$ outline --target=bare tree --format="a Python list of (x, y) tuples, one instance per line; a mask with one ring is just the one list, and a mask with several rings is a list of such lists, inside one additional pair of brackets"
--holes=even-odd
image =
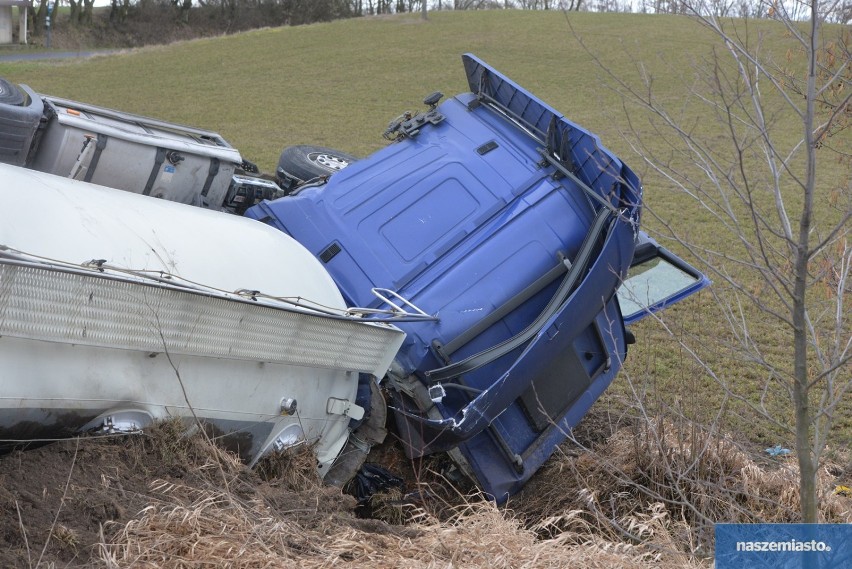
[[(838, 26), (824, 29), (823, 23), (838, 6), (810, 0), (804, 26), (801, 12), (791, 14), (782, 2), (769, 5), (768, 16), (777, 22), (770, 32), (789, 46), (786, 56), (766, 45), (767, 26), (755, 36), (748, 21), (724, 21), (716, 16), (722, 4), (687, 0), (686, 10), (719, 40), (718, 49), (696, 69), (695, 82), (689, 89), (689, 100), (709, 110), (701, 116), (685, 105), (676, 112), (656, 97), (653, 78), (641, 72), (639, 86), (611, 72), (609, 77), (628, 102), (629, 141), (650, 168), (676, 191), (691, 197), (726, 237), (721, 247), (688, 244), (671, 221), (649, 212), (715, 276), (721, 311), (736, 342), (738, 358), (759, 370), (765, 380), (759, 401), (741, 391), (726, 369), (700, 360), (705, 372), (725, 389), (795, 440), (802, 521), (818, 522), (817, 473), (843, 401), (852, 395), (852, 311), (848, 306), (852, 293), (852, 141), (849, 135), (852, 89), (852, 32)], [(785, 339), (791, 349), (782, 353), (765, 337), (767, 327)], [(794, 422), (764, 402), (780, 393)], [(701, 360), (700, 349), (693, 347), (692, 355)]]

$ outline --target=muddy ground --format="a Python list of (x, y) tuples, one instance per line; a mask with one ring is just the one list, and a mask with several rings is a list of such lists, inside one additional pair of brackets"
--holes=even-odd
[[(510, 504), (517, 518), (485, 501), (468, 482), (454, 478), (443, 454), (418, 461), (408, 460), (393, 439), (372, 451), (369, 458), (403, 479), (403, 486), (380, 494), (366, 507), (340, 489), (323, 486), (316, 476), (313, 453), (307, 448), (263, 462), (253, 471), (199, 434), (186, 438), (180, 423), (164, 423), (137, 435), (74, 439), (0, 456), (0, 568), (119, 567), (276, 567), (290, 561), (301, 567), (560, 567), (596, 554), (585, 535), (577, 539), (580, 548), (566, 548), (564, 535), (551, 543), (539, 539), (549, 532), (530, 531), (542, 518), (558, 519), (563, 511), (576, 510), (576, 472), (556, 459)], [(602, 443), (614, 427), (592, 414), (577, 433), (586, 444)], [(647, 566), (643, 553), (628, 553), (590, 565), (604, 567), (659, 566), (659, 560)], [(514, 542), (501, 562), (491, 563), (500, 557), (499, 549)], [(233, 533), (231, 543), (218, 543), (221, 533)], [(678, 555), (674, 566), (691, 565)], [(285, 542), (278, 542), (277, 535), (288, 536)], [(552, 563), (538, 564), (552, 556)], [(450, 531), (456, 537), (447, 543)], [(244, 549), (259, 556), (255, 560)]]
[[(361, 504), (345, 491), (322, 484), (316, 475), (314, 455), (308, 446), (264, 461), (251, 471), (230, 453), (212, 444), (201, 432), (187, 438), (180, 423), (163, 423), (136, 435), (84, 437), (11, 452), (0, 457), (0, 568), (118, 567), (162, 567), (167, 559), (172, 567), (214, 567), (217, 547), (208, 540), (221, 531), (267, 532), (270, 519), (284, 528), (271, 533), (314, 535), (314, 542), (330, 541), (310, 546), (293, 539), (256, 562), (237, 552), (225, 553), (221, 566), (263, 567), (270, 558), (274, 566), (289, 559), (301, 566), (370, 566), (369, 559), (355, 554), (362, 545), (374, 554), (382, 548), (363, 545), (375, 539), (384, 549), (384, 562), (396, 567), (412, 557), (398, 546), (424, 534), (416, 523), (428, 516), (432, 533), (451, 531), (457, 507), (475, 515), (475, 503), (483, 499), (469, 481), (453, 478), (444, 455), (413, 461), (406, 458), (392, 432), (387, 443), (371, 451), (370, 460), (402, 479), (402, 485), (379, 493), (370, 503)], [(510, 523), (503, 531), (490, 526), (493, 539), (506, 530), (506, 538), (522, 534), (528, 546), (537, 540)], [(497, 523), (504, 523), (493, 504), (485, 507), (485, 516), (497, 515)], [(181, 548), (156, 544), (170, 539), (184, 542)], [(410, 565), (432, 567), (434, 562), (428, 558)], [(460, 541), (459, 545), (468, 554), (476, 548)], [(176, 515), (182, 516), (182, 524), (167, 521)], [(270, 539), (266, 535), (257, 547), (262, 549)], [(485, 546), (474, 530), (470, 537)], [(451, 562), (459, 554), (445, 551)], [(245, 526), (227, 517), (243, 518)], [(139, 551), (135, 557), (127, 551), (134, 547)]]
[[(68, 440), (0, 456), (0, 567), (29, 569), (74, 567), (175, 569), (225, 567), (252, 569), (261, 567), (340, 568), (409, 567), (515, 569), (523, 567), (686, 568), (709, 567), (712, 553), (712, 526), (687, 517), (678, 505), (683, 492), (695, 498), (704, 518), (741, 522), (796, 522), (798, 507), (795, 458), (759, 459), (730, 442), (719, 440), (711, 447), (688, 438), (679, 446), (673, 427), (618, 429), (593, 413), (577, 432), (583, 439), (579, 447), (563, 447), (506, 506), (500, 508), (449, 477), (445, 458), (410, 462), (392, 441), (369, 455), (403, 479), (403, 487), (379, 494), (366, 508), (338, 488), (323, 486), (317, 478), (314, 455), (309, 447), (267, 459), (252, 471), (198, 432), (187, 438), (180, 424), (164, 423), (137, 435)], [(825, 488), (820, 515), (825, 522), (852, 523), (852, 497), (835, 489), (849, 487), (852, 464), (844, 454), (839, 463), (825, 464), (819, 484)], [(641, 543), (624, 541), (614, 524), (633, 528), (641, 534)], [(669, 473), (693, 473), (672, 486)], [(688, 450), (697, 447), (706, 449), (698, 458)], [(639, 488), (654, 488), (653, 496)]]
[(104, 564), (99, 543), (107, 541), (130, 520), (138, 518), (145, 509), (172, 501), (167, 489), (177, 486), (196, 489), (225, 489), (239, 500), (261, 500), (271, 507), (293, 512), (292, 516), (309, 525), (314, 518), (338, 517), (357, 525), (361, 522), (354, 516), (355, 500), (333, 488), (323, 488), (310, 479), (311, 465), (297, 464), (289, 479), (265, 480), (223, 453), (213, 452), (200, 440), (187, 441), (175, 433), (156, 432), (152, 434), (103, 438), (87, 438), (58, 442), (27, 451), (16, 451), (0, 458), (0, 508), (3, 514), (0, 529), (0, 567), (86, 567)]
[[(337, 488), (323, 486), (317, 478), (312, 454), (309, 448), (262, 463), (258, 469), (249, 470), (232, 455), (212, 445), (200, 435), (187, 439), (175, 425), (165, 424), (138, 435), (74, 439), (0, 456), (0, 568), (160, 566), (157, 562), (113, 562), (125, 550), (106, 550), (102, 544), (127, 543), (127, 525), (133, 526), (151, 512), (169, 512), (182, 505), (192, 515), (204, 509), (203, 496), (234, 502), (221, 509), (242, 517), (259, 515), (255, 524), (259, 527), (271, 516), (304, 532), (332, 533), (404, 537), (414, 531), (404, 525), (410, 501), (402, 498), (406, 488), (393, 490), (379, 513), (358, 505), (356, 499)], [(420, 477), (392, 444), (379, 452), (377, 456), (410, 481)], [(160, 540), (179, 535), (191, 549), (193, 536), (180, 533), (183, 529), (159, 525)], [(296, 542), (284, 544), (287, 556), (298, 559), (305, 545)], [(163, 556), (172, 555), (166, 547)]]

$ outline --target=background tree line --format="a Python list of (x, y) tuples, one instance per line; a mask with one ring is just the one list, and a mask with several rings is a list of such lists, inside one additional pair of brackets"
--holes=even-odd
[[(111, 0), (108, 7), (95, 6), (96, 0), (35, 0), (30, 28), (37, 37), (44, 34), (49, 13), (53, 14), (53, 27), (67, 25), (82, 28), (98, 25), (123, 26), (135, 20), (150, 22), (172, 21), (177, 25), (210, 28), (220, 33), (237, 31), (262, 26), (297, 25), (344, 18), (412, 12), (418, 12), (427, 17), (427, 11), (501, 9), (686, 14), (694, 7), (685, 0)], [(711, 0), (700, 5), (709, 16), (763, 18), (771, 16), (777, 7), (777, 0)], [(826, 0), (823, 12), (826, 22), (852, 23), (852, 0)], [(794, 14), (798, 4), (790, 4)]]

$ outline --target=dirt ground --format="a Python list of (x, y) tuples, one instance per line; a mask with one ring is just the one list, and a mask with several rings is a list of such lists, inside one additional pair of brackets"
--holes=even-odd
[[(116, 558), (127, 553), (127, 543), (148, 539), (139, 533), (128, 538), (129, 530), (151, 523), (151, 533), (178, 538), (187, 544), (176, 555), (187, 557), (186, 562), (175, 561), (172, 567), (217, 566), (212, 559), (191, 561), (185, 550), (195, 548), (209, 558), (215, 548), (204, 542), (206, 528), (188, 529), (162, 521), (176, 512), (184, 511), (184, 517), (203, 518), (205, 508), (213, 502), (222, 510), (213, 513), (214, 522), (232, 528), (239, 526), (222, 515), (249, 518), (247, 527), (261, 530), (269, 520), (305, 535), (322, 534), (373, 536), (391, 536), (402, 540), (418, 533), (405, 525), (412, 500), (401, 496), (419, 483), (433, 464), (411, 464), (392, 443), (377, 451), (377, 458), (407, 481), (405, 487), (383, 495), (371, 508), (358, 505), (356, 499), (337, 488), (323, 486), (316, 475), (313, 452), (306, 446), (291, 455), (274, 456), (251, 471), (232, 454), (210, 444), (200, 433), (187, 439), (178, 424), (156, 425), (144, 434), (65, 440), (0, 456), (0, 568), (106, 567), (161, 567), (150, 552), (160, 550), (164, 559), (177, 553), (172, 549), (154, 545), (137, 560)], [(299, 560), (307, 546), (291, 539), (277, 555)], [(250, 560), (234, 565), (223, 559), (226, 566), (266, 566)], [(441, 504), (449, 504), (444, 498), (427, 492)], [(349, 556), (345, 550), (336, 554), (345, 562)], [(110, 550), (102, 544), (120, 544)], [(221, 530), (214, 529), (206, 533), (214, 535)], [(161, 515), (152, 522), (151, 514)]]
[[(248, 532), (264, 533), (271, 519), (277, 527), (270, 532), (314, 537), (311, 545), (292, 537), (270, 556), (275, 566), (289, 558), (301, 566), (326, 566), (326, 560), (337, 566), (377, 566), (356, 555), (361, 546), (371, 555), (382, 549), (392, 567), (410, 557), (399, 545), (430, 532), (452, 532), (454, 513), (460, 504), (470, 518), (489, 525), (493, 538), (523, 535), (527, 545), (535, 544), (535, 537), (511, 525), (497, 530), (492, 524), (505, 522), (495, 508), (484, 508), (485, 519), (478, 520), (471, 483), (452, 479), (446, 457), (410, 461), (392, 440), (374, 450), (369, 459), (404, 479), (404, 487), (380, 494), (366, 507), (339, 489), (323, 486), (317, 478), (312, 451), (306, 447), (290, 455), (277, 456), (250, 470), (234, 456), (210, 444), (200, 433), (187, 438), (180, 424), (163, 423), (135, 436), (91, 437), (61, 441), (0, 456), (0, 568), (119, 567), (161, 567), (167, 558), (171, 567), (213, 567), (217, 546), (209, 541), (227, 528), (234, 534), (247, 530), (229, 517), (247, 519)], [(222, 555), (223, 566), (258, 567), (266, 565), (230, 552)], [(429, 531), (418, 530), (417, 516), (423, 517), (429, 511)], [(185, 543), (178, 548), (157, 544), (166, 538)], [(412, 566), (433, 566), (431, 559), (416, 562)], [(370, 548), (364, 545), (374, 540), (383, 547)], [(469, 538), (482, 542), (473, 530)], [(422, 551), (434, 549), (429, 541)], [(260, 549), (269, 542), (260, 539)], [(465, 555), (476, 548), (468, 545)], [(451, 560), (459, 554), (447, 552)]]
[[(370, 458), (404, 479), (404, 488), (379, 494), (366, 509), (338, 488), (323, 486), (317, 476), (313, 451), (308, 447), (266, 459), (252, 471), (200, 433), (186, 437), (180, 423), (162, 423), (137, 435), (74, 439), (0, 456), (0, 568), (51, 569), (68, 567), (169, 569), (298, 567), (302, 568), (451, 567), (499, 569), (573, 567), (678, 569), (708, 567), (711, 548), (693, 550), (686, 544), (701, 541), (701, 524), (636, 491), (639, 483), (670, 493), (664, 473), (688, 471), (678, 460), (694, 466), (691, 441), (668, 440), (665, 454), (644, 434), (627, 427), (607, 436), (615, 426), (594, 414), (578, 434), (597, 450), (561, 449), (508, 505), (500, 508), (452, 480), (443, 460), (408, 461), (393, 443), (377, 449)], [(793, 522), (798, 508), (793, 460), (757, 463), (736, 447), (722, 442), (701, 455), (703, 477), (683, 479), (688, 494), (707, 498), (696, 505), (715, 520)], [(820, 480), (826, 491), (821, 514), (827, 522), (852, 523), (852, 497), (831, 490), (841, 484), (848, 486), (849, 468), (827, 468)], [(642, 533), (642, 544), (622, 542), (611, 526), (613, 519)], [(655, 432), (671, 439), (672, 430)]]
[[(475, 488), (452, 478), (445, 458), (410, 461), (392, 441), (374, 450), (369, 458), (405, 480), (404, 488), (380, 495), (365, 508), (337, 488), (324, 487), (316, 477), (313, 454), (307, 447), (291, 455), (278, 456), (250, 471), (232, 455), (212, 445), (199, 434), (186, 438), (180, 424), (164, 423), (137, 435), (66, 440), (0, 457), (0, 568), (107, 567), (263, 567), (293, 560), (301, 567), (330, 566), (490, 567), (496, 548), (520, 539), (508, 558), (494, 567), (518, 567), (528, 560), (555, 555), (555, 566), (593, 554), (595, 549), (571, 549), (539, 540), (530, 530), (542, 512), (559, 517), (547, 508), (571, 488), (569, 470), (549, 473), (512, 501), (526, 523), (521, 524), (475, 495)], [(588, 443), (613, 427), (591, 419), (580, 433)], [(254, 560), (234, 549), (251, 549), (243, 544), (255, 542), (254, 550), (270, 549), (269, 554)], [(448, 532), (457, 532), (455, 549), (441, 551)], [(630, 555), (613, 559), (610, 567), (633, 566)], [(233, 533), (233, 544), (218, 543), (223, 532)], [(276, 535), (290, 536), (279, 544)]]
[[(63, 442), (26, 452), (17, 451), (0, 459), (0, 506), (4, 520), (0, 529), (0, 565), (7, 567), (29, 567), (83, 563), (89, 561), (91, 544), (96, 543), (102, 524), (112, 520), (124, 520), (146, 505), (147, 484), (140, 468), (129, 468), (128, 456), (120, 446), (92, 440), (80, 442)], [(109, 492), (114, 487), (118, 492)]]
[(3, 514), (0, 529), (0, 568), (84, 567), (104, 565), (97, 543), (109, 540), (113, 534), (146, 509), (174, 501), (166, 490), (177, 486), (198, 490), (227, 487), (229, 493), (243, 500), (259, 500), (271, 507), (297, 512), (301, 522), (310, 524), (310, 518), (334, 516), (360, 523), (354, 516), (355, 500), (334, 488), (322, 488), (309, 479), (312, 468), (296, 470), (294, 475), (309, 478), (267, 481), (223, 453), (218, 458), (200, 441), (188, 441), (173, 433), (156, 432), (152, 434), (104, 438), (87, 438), (57, 442), (31, 450), (19, 451), (0, 457), (0, 508)]

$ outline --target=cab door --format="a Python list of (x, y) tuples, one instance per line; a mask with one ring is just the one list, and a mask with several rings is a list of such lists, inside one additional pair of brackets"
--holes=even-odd
[(667, 249), (661, 246), (645, 233), (640, 231), (633, 259), (627, 276), (617, 291), (618, 298), (625, 326), (631, 324), (651, 314), (656, 313), (696, 293), (710, 284), (710, 280), (703, 274)]

